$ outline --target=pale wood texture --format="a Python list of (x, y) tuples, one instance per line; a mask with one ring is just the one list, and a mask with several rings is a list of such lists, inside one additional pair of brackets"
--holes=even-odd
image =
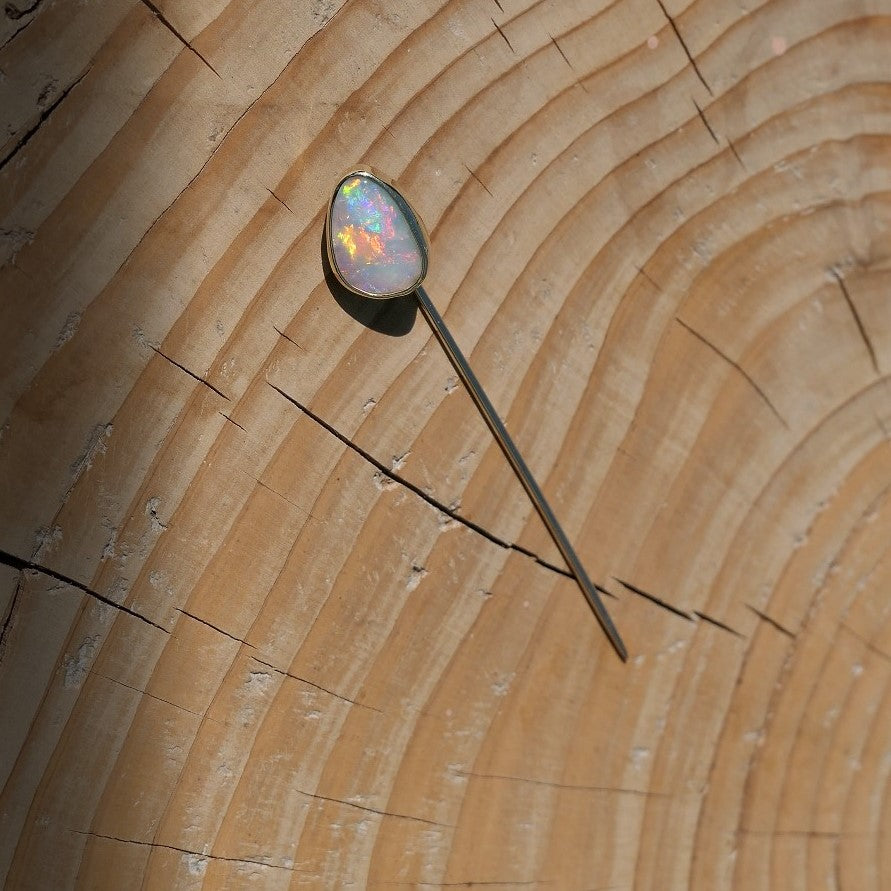
[[(0, 878), (11, 888), (537, 887), (568, 889), (891, 889), (891, 384), (891, 0), (378, 0), (156, 0), (14, 0), (2, 20), (0, 104), (3, 110), (0, 497)], [(608, 600), (633, 659), (619, 663), (571, 580), (464, 524), (559, 563), (554, 547), (421, 318), (400, 337), (337, 303), (324, 280), (319, 245), (324, 205), (339, 173), (363, 162), (396, 180), (432, 230), (430, 290)]]

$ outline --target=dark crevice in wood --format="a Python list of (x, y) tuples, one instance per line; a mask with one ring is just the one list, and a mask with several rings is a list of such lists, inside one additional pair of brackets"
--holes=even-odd
[(157, 354), (188, 375), (198, 382), (202, 384), (227, 401), (231, 401), (230, 398), (203, 377), (196, 374), (182, 364), (172, 358), (155, 346), (151, 346), (151, 349)]
[(301, 345), (296, 341), (280, 329), (277, 326), (273, 325), (274, 330), (282, 337), (300, 350), (305, 353), (308, 352), (306, 348)]
[(208, 627), (235, 642), (254, 650), (258, 649), (253, 645), (248, 643), (244, 640), (226, 631), (220, 627), (194, 614), (183, 608), (176, 607), (176, 611)]
[(725, 623), (697, 610), (689, 613), (678, 608), (634, 585), (619, 578), (612, 578), (628, 590), (653, 603), (661, 608), (690, 622), (694, 622), (698, 619), (745, 640), (745, 635)]
[(12, 2), (7, 2), (4, 7), (4, 11), (7, 18), (13, 20), (17, 20), (36, 11), (38, 7), (42, 4), (43, 0), (35, 0), (31, 4), (23, 8), (19, 8)]
[(57, 96), (55, 100), (42, 111), (34, 125), (28, 129), (10, 150), (8, 154), (0, 161), (0, 169), (1, 171), (29, 142), (74, 88), (80, 84), (90, 71), (93, 66), (88, 66), (82, 73)]
[(614, 577), (614, 580), (630, 591), (660, 607), (690, 622), (696, 621), (692, 615), (676, 607), (630, 583)]
[(891, 655), (878, 647), (862, 635), (857, 632), (844, 622), (842, 622), (839, 627), (854, 637), (870, 651), (885, 661), (891, 662)]
[(31, 25), (35, 21), (34, 17), (28, 19), (25, 23), (19, 26), (0, 46), (0, 50), (2, 50)]
[(321, 520), (305, 508), (271, 486), (241, 468), (239, 469), (244, 473), (258, 485), (284, 501), (301, 513), (310, 518), (318, 522), (325, 522)]
[[(314, 682), (279, 668), (270, 662), (255, 655), (250, 655), (252, 660), (280, 675), (303, 683), (337, 699), (355, 706), (379, 713), (384, 713), (379, 709), (359, 702)], [(239, 637), (183, 608), (176, 608), (178, 612), (209, 628), (236, 643), (255, 651), (259, 650), (256, 646)]]
[(749, 604), (745, 604), (747, 608), (753, 612), (760, 619), (782, 634), (792, 639), (796, 639), (796, 634), (762, 611)]
[(877, 376), (881, 374), (876, 352), (873, 344), (867, 332), (863, 321), (847, 287), (845, 280), (837, 268), (830, 268), (829, 272), (837, 282), (853, 318), (869, 355), (871, 363)]
[(254, 859), (225, 857), (152, 841), (146, 841), (131, 839), (89, 831), (69, 829), (71, 833), (103, 840), (157, 849), (167, 850), (194, 857), (202, 860), (241, 864), (265, 867), (293, 872), (295, 868)]
[(279, 668), (272, 664), (255, 656), (250, 657), (258, 663), (270, 669), (277, 674), (302, 683), (343, 702), (381, 714), (383, 714), (382, 710), (350, 698), (305, 678)]
[(780, 837), (826, 839), (855, 838), (867, 838), (872, 837), (873, 833), (867, 832), (843, 832), (797, 829), (781, 829), (759, 830), (740, 827), (735, 831), (740, 834), (761, 837)]
[(789, 430), (789, 425), (773, 404), (765, 392), (740, 364), (734, 360), (676, 315), (675, 321), (739, 372), (753, 388), (775, 416), (785, 428)]
[(657, 283), (645, 269), (642, 265), (634, 264), (634, 268), (638, 271), (640, 275), (650, 283), (655, 289), (661, 293), (664, 293), (664, 289)]
[(382, 122), (382, 125), (385, 132), (392, 138), (395, 143), (401, 147), (402, 144), (398, 137), (395, 135), (388, 124)]
[(551, 35), (549, 34), (550, 39), (553, 44), (556, 48), (566, 63), (573, 71), (575, 70), (570, 61), (556, 39)]
[(729, 148), (739, 164), (746, 173), (748, 173), (748, 169), (746, 165), (733, 142), (728, 138), (727, 140)]
[(2, 661), (3, 654), (8, 636), (10, 632), (15, 614), (21, 594), (23, 585), (22, 575), (18, 575), (16, 586), (0, 631), (0, 661)]
[(592, 583), (594, 588), (600, 593), (605, 596), (612, 598), (614, 600), (618, 600), (618, 598), (615, 594), (598, 584)]
[[(222, 138), (217, 140), (214, 148), (198, 170), (159, 215), (154, 218), (117, 268), (113, 274), (109, 277), (109, 281), (113, 280), (135, 254), (147, 237), (181, 197), (190, 188), (211, 162), (222, 144), (234, 128), (251, 109), (253, 104), (242, 113), (225, 133)], [(256, 102), (266, 93), (262, 93)]]
[[(497, 881), (493, 880), (479, 881), (472, 880), (443, 882), (429, 882), (425, 881), (419, 882), (384, 882), (380, 885), (402, 887), (469, 888), (504, 887), (528, 887), (553, 884), (552, 880), (513, 880)], [(603, 889), (603, 891), (610, 891), (610, 889)]]
[(100, 602), (135, 618), (169, 635), (170, 631), (159, 624), (126, 606), (111, 599), (93, 590), (86, 585), (70, 577), (42, 565), (23, 559), (4, 551), (0, 550), (0, 564), (9, 566), (22, 572), (27, 571), (32, 571), (40, 573), (77, 589)]
[[(216, 142), (214, 148), (195, 173), (167, 206), (151, 222), (108, 280), (114, 279), (135, 254), (147, 237), (183, 195), (196, 181), (210, 164), (229, 135), (264, 99), (280, 80), (278, 78), (263, 89), (247, 106)], [(301, 53), (325, 28), (320, 28), (305, 40), (282, 68), (284, 72)], [(336, 18), (348, 4), (344, 3), (325, 24), (329, 25)]]
[(727, 632), (741, 639), (746, 639), (745, 635), (725, 623), (710, 616), (700, 611), (694, 611), (693, 614), (701, 620), (711, 625)]
[(270, 195), (290, 213), (293, 214), (293, 212), (289, 206), (271, 189), (265, 187), (267, 191)]
[(226, 420), (234, 425), (247, 434), (247, 430), (243, 426), (221, 411), (220, 410), (219, 414), (226, 419)]
[(195, 48), (192, 45), (166, 17), (158, 7), (148, 0), (140, 0), (167, 30), (189, 50), (208, 68), (221, 80), (223, 79), (210, 62)]
[(708, 121), (702, 109), (696, 101), (694, 97), (692, 100), (698, 114), (713, 140), (716, 144), (720, 144), (719, 138)]
[(275, 385), (267, 381), (270, 386), (290, 403), (374, 467), (384, 476), (414, 493), (428, 504), (452, 519), (484, 537), (489, 541), (503, 548), (516, 551), (534, 560), (538, 565), (568, 578), (574, 578), (571, 572), (546, 561), (527, 548), (515, 543), (507, 542), (433, 498), (418, 486), (395, 473), (316, 414)]
[(486, 185), (479, 177), (467, 164), (462, 162), (463, 165), (468, 172), (471, 176), (490, 196), (494, 198), (494, 195)]
[(317, 793), (311, 793), (300, 790), (295, 790), (302, 794), (316, 800), (332, 803), (356, 809), (364, 812), (392, 818), (416, 822), (448, 829), (455, 829), (453, 825), (411, 815), (374, 808), (346, 800), (322, 795)]
[(457, 776), (489, 780), (497, 780), (544, 786), (552, 789), (637, 796), (644, 798), (672, 798), (669, 793), (623, 787), (615, 787), (566, 783), (541, 779), (510, 775), (480, 773), (460, 770), (453, 773)]
[(199, 718), (204, 719), (206, 716), (171, 701), (158, 696), (138, 687), (126, 683), (117, 678), (113, 678), (95, 671), (96, 670), (90, 670), (89, 674), (96, 677), (110, 682), (162, 703), (170, 706), (175, 709), (185, 712)]
[[(575, 68), (555, 37), (549, 33), (548, 34), (549, 38), (561, 56), (564, 61), (574, 73), (576, 72)], [(576, 77), (575, 81), (575, 85), (581, 88), (586, 94), (590, 91), (583, 81)]]
[(662, 0), (656, 0), (682, 47), (694, 71), (699, 79), (710, 95), (714, 95), (713, 90), (705, 79), (699, 67), (682, 36), (679, 29), (672, 16), (670, 16)]
[(496, 23), (494, 19), (491, 19), (493, 25), (497, 31), (501, 36), (504, 40), (513, 54), (517, 54), (508, 38), (501, 27)]

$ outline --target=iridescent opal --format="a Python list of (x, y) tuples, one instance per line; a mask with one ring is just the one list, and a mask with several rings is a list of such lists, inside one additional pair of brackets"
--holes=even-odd
[(341, 183), (332, 201), (329, 228), (330, 245), (337, 274), (346, 286), (363, 294), (384, 297), (408, 292), (419, 284), (425, 273), (425, 246), (416, 235), (401, 204), (383, 183), (362, 174), (353, 174)]

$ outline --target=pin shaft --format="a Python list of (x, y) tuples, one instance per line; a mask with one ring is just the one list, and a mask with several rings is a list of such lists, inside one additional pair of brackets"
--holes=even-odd
[(539, 514), (606, 634), (622, 661), (627, 660), (627, 651), (598, 593), (552, 511), (536, 481), (443, 320), (424, 289), (419, 285), (414, 293), (420, 309), (436, 337), (468, 391)]

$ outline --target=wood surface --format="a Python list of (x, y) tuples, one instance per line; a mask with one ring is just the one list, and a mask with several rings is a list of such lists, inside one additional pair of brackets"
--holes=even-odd
[[(0, 882), (13, 889), (454, 887), (588, 889), (891, 889), (891, 0), (142, 0), (10, 0), (0, 18), (0, 261)], [(410, 300), (367, 306), (333, 293), (324, 275), (320, 242), (325, 205), (339, 174), (370, 164), (404, 190), (432, 233), (429, 291), (506, 422), (607, 602), (632, 654), (627, 665), (615, 656), (560, 559), (501, 453)]]

